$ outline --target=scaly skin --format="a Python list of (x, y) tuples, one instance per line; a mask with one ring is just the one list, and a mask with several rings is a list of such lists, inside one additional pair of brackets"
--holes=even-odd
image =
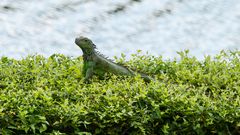
[[(97, 52), (95, 50), (96, 47), (92, 41), (86, 37), (81, 36), (75, 39), (75, 43), (82, 49), (83, 53), (84, 66), (83, 67), (83, 74), (85, 82), (89, 82), (93, 75), (97, 75), (101, 78), (103, 78), (105, 73), (112, 73), (116, 75), (122, 75), (131, 76), (135, 76), (136, 74), (135, 72), (125, 67), (111, 61), (107, 59), (102, 56)], [(151, 80), (151, 78), (144, 74), (140, 74), (142, 78), (143, 78), (145, 82), (150, 82)]]

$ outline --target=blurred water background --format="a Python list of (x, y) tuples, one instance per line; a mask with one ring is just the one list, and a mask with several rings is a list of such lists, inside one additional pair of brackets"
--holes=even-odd
[(207, 55), (214, 55), (223, 49), (228, 50), (240, 49), (240, 0), (111, 0), (18, 0), (0, 0), (0, 56), (6, 56), (14, 58), (22, 58), (30, 54), (41, 54), (45, 56), (49, 56), (55, 53), (60, 53), (72, 56), (77, 56), (82, 55), (81, 51), (74, 43), (75, 36), (82, 35), (89, 37), (96, 43), (98, 50), (109, 57), (118, 56), (123, 53), (128, 56), (140, 49), (144, 51), (157, 56), (161, 55), (165, 58), (172, 58), (178, 55), (175, 51), (180, 51), (186, 49), (190, 49), (190, 54), (200, 59)]

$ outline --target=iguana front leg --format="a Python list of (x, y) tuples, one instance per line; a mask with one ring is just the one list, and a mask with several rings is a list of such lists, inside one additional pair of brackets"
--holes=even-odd
[(86, 63), (86, 70), (84, 71), (86, 71), (84, 79), (84, 82), (89, 83), (90, 79), (91, 79), (94, 73), (94, 68), (96, 64), (95, 62), (91, 61), (90, 61)]

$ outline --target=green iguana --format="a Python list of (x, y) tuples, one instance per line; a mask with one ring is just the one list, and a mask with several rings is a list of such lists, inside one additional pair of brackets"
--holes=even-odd
[[(129, 69), (106, 58), (102, 55), (96, 51), (96, 46), (90, 39), (86, 37), (81, 36), (75, 39), (75, 43), (82, 49), (83, 53), (83, 58), (84, 62), (83, 69), (83, 74), (85, 82), (89, 82), (93, 75), (97, 75), (101, 78), (103, 78), (105, 73), (112, 73), (116, 75), (121, 75), (134, 76), (138, 74), (130, 69)], [(149, 82), (153, 79), (142, 73), (139, 73), (145, 82)]]

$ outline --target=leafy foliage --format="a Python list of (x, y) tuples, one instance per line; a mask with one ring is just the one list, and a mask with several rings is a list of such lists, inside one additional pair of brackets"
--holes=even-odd
[(146, 84), (139, 76), (132, 78), (111, 75), (108, 80), (101, 80), (95, 79), (92, 84), (84, 84), (82, 80), (83, 76), (81, 75), (83, 63), (82, 58), (73, 58), (58, 54), (53, 55), (49, 58), (45, 58), (39, 55), (27, 57), (21, 60), (17, 60), (4, 57), (0, 58), (0, 134), (50, 134), (54, 135), (67, 134), (77, 134), (81, 135), (100, 134), (239, 134), (240, 128), (240, 58), (240, 51), (228, 52), (223, 51), (218, 55), (213, 58), (206, 56), (204, 60), (200, 61), (193, 57), (188, 56), (188, 51), (183, 52), (179, 52), (180, 60), (164, 60), (160, 57), (145, 55), (141, 55), (140, 50), (137, 54), (133, 54), (131, 60), (127, 61), (122, 57), (115, 60), (132, 68), (152, 75), (156, 80)]

